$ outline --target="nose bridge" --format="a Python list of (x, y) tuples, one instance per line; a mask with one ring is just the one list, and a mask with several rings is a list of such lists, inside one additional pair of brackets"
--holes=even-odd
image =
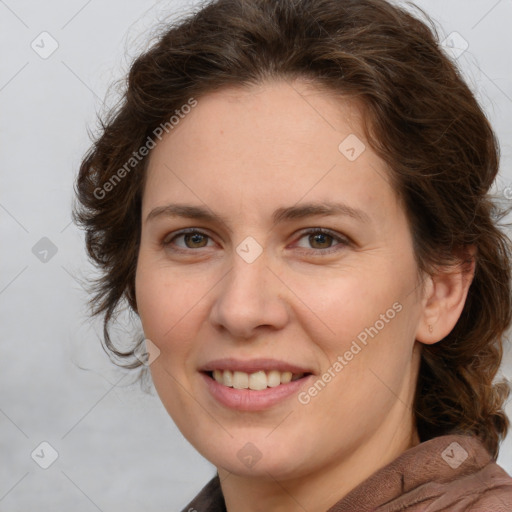
[(263, 254), (253, 261), (249, 262), (245, 260), (237, 254), (233, 256), (232, 268), (228, 278), (228, 284), (224, 293), (231, 294), (240, 299), (246, 298), (255, 303), (260, 302), (262, 299), (261, 291), (266, 287), (261, 286), (268, 281), (268, 275), (269, 271), (267, 267), (267, 261)]
[(251, 247), (251, 240), (246, 243), (241, 243), (233, 255), (231, 270), (226, 275), (218, 290), (212, 312), (212, 320), (216, 325), (221, 325), (229, 331), (236, 337), (250, 337), (255, 329), (260, 326), (282, 327), (286, 321), (287, 315), (286, 307), (282, 300), (282, 294), (280, 289), (282, 285), (269, 268), (269, 259), (263, 250), (255, 257), (255, 246)]

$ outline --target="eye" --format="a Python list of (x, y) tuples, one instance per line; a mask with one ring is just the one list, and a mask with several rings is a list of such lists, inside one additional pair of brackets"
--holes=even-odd
[[(338, 251), (350, 244), (349, 240), (328, 230), (321, 228), (314, 228), (302, 233), (297, 244), (298, 247), (313, 249), (313, 252), (320, 254), (326, 254)], [(306, 245), (305, 245), (299, 241), (304, 240)], [(333, 246), (336, 241), (337, 243)]]
[[(164, 247), (169, 247), (174, 246), (178, 248), (178, 250), (199, 249), (206, 247), (210, 238), (207, 234), (196, 229), (190, 228), (192, 229), (185, 230), (164, 239), (162, 243)], [(182, 244), (177, 243), (178, 239), (182, 241)]]
[[(325, 229), (321, 228), (312, 228), (302, 233), (295, 246), (306, 249), (309, 249), (309, 253), (313, 252), (316, 255), (323, 255), (338, 251), (350, 244), (350, 242), (347, 238)], [(191, 250), (211, 247), (213, 243), (210, 236), (202, 231), (194, 228), (190, 228), (167, 236), (162, 242), (163, 246), (172, 250), (185, 252)]]

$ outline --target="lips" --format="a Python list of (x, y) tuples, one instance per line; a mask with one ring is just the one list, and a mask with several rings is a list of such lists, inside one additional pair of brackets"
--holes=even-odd
[(306, 378), (312, 375), (312, 371), (307, 368), (281, 361), (270, 359), (256, 359), (245, 361), (230, 359), (223, 359), (210, 362), (199, 369), (204, 376), (211, 392), (225, 405), (246, 410), (255, 409), (261, 409), (271, 405), (284, 398), (300, 386)]
[(269, 371), (276, 370), (282, 372), (292, 372), (292, 374), (307, 373), (313, 373), (312, 369), (284, 361), (267, 358), (257, 358), (249, 360), (242, 360), (231, 358), (224, 358), (211, 361), (199, 368), (200, 371), (211, 372), (215, 370), (222, 370), (239, 371), (249, 373), (254, 373), (258, 371)]

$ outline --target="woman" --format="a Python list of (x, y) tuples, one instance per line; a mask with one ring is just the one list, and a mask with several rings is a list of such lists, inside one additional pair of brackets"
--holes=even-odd
[[(93, 302), (96, 314), (104, 314), (105, 347), (132, 367), (142, 364), (136, 357), (144, 343), (153, 381), (165, 408), (192, 445), (217, 467), (218, 474), (184, 510), (213, 511), (299, 510), (318, 511), (512, 510), (512, 478), (494, 462), (509, 422), (502, 408), (509, 391), (507, 383), (492, 383), (501, 362), (503, 336), (510, 323), (510, 242), (496, 223), (498, 213), (487, 192), (498, 172), (498, 145), (486, 117), (431, 29), (409, 13), (382, 0), (217, 0), (171, 28), (131, 68), (124, 100), (103, 126), (103, 132), (82, 162), (77, 183), (76, 219), (86, 230), (88, 253), (103, 271)], [(125, 300), (140, 319), (145, 335), (127, 353), (117, 349), (109, 337), (109, 326)]]

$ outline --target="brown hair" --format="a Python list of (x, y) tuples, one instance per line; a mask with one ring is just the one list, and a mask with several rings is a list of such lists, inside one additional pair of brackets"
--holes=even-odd
[(85, 229), (88, 254), (103, 272), (94, 285), (93, 314), (104, 315), (104, 349), (133, 368), (141, 364), (133, 358), (135, 348), (124, 352), (114, 346), (108, 331), (123, 303), (136, 312), (135, 275), (141, 225), (141, 200), (147, 157), (125, 164), (155, 135), (155, 129), (191, 99), (227, 86), (257, 84), (267, 79), (305, 79), (334, 93), (359, 100), (364, 107), (365, 131), (369, 144), (388, 165), (393, 184), (406, 209), (414, 240), (414, 249), (419, 269), (427, 272), (453, 261), (470, 245), (476, 246), (476, 271), (461, 317), (450, 334), (436, 344), (423, 346), (414, 407), (420, 440), (450, 433), (470, 433), (478, 436), (495, 458), (509, 423), (502, 406), (509, 392), (508, 382), (493, 383), (501, 362), (504, 336), (511, 320), (510, 241), (496, 222), (504, 215), (488, 192), (498, 172), (499, 154), (497, 140), (484, 113), (451, 60), (443, 53), (433, 21), (421, 11), (431, 27), (406, 11), (383, 0), (222, 0), (205, 4), (201, 9), (169, 27), (152, 47), (136, 59), (130, 69), (126, 91), (119, 105), (102, 124), (100, 134), (82, 161), (76, 185), (78, 203), (74, 212), (75, 221)]

